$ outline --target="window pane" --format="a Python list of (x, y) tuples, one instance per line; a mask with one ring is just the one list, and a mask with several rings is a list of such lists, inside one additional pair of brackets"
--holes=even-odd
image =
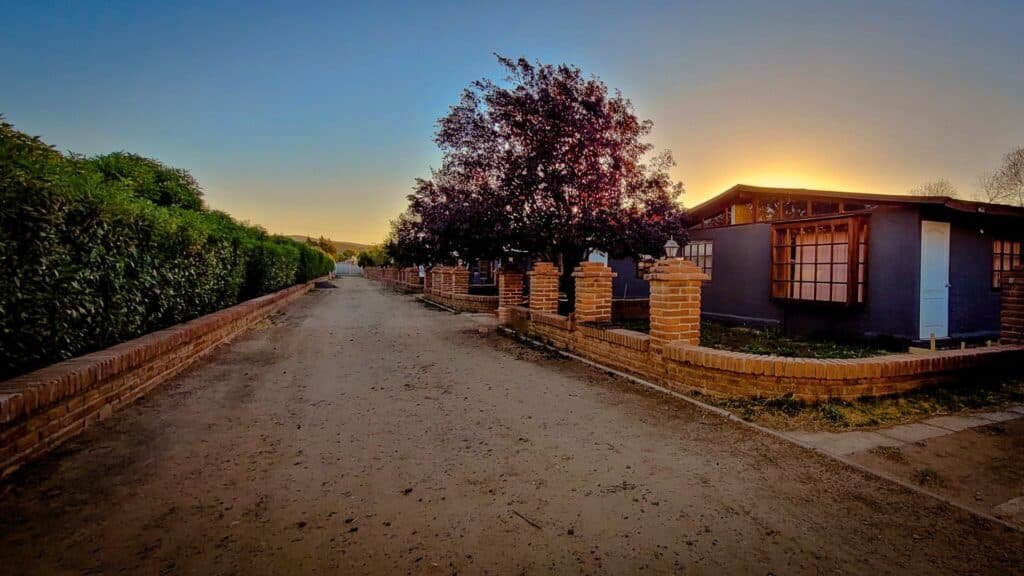
[(832, 302), (845, 302), (847, 289), (846, 285), (836, 284), (831, 284), (832, 298)]
[(843, 264), (836, 264), (832, 265), (832, 282), (846, 282), (848, 274), (848, 267), (845, 263)]

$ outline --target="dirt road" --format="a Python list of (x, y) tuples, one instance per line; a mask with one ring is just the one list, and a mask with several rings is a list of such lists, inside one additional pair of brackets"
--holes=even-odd
[(575, 363), (550, 357), (497, 336), (478, 334), (472, 319), (428, 309), (407, 297), (388, 294), (361, 278), (336, 280), (339, 288), (311, 293), (268, 322), (0, 486), (0, 573), (283, 574), (672, 573), (1012, 573), (1024, 569), (1024, 539), (1020, 533), (986, 523), (794, 447)]

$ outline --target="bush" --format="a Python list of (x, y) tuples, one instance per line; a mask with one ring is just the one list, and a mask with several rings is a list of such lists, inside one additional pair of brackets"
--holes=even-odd
[(333, 260), (320, 250), (233, 220), (227, 213), (203, 210), (198, 186), (187, 172), (168, 168), (155, 161), (122, 153), (88, 159), (60, 154), (36, 138), (28, 137), (0, 120), (0, 310), (0, 380), (57, 361), (92, 351), (221, 309), (256, 296), (325, 275), (333, 269)]

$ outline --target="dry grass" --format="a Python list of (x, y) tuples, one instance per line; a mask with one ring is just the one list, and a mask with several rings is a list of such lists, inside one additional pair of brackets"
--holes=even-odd
[(727, 409), (748, 420), (777, 429), (829, 430), (834, 431), (871, 428), (906, 423), (937, 415), (984, 409), (992, 410), (1009, 405), (1024, 402), (1024, 379), (1007, 379), (987, 384), (962, 385), (930, 389), (894, 396), (864, 399), (852, 402), (832, 401), (819, 404), (809, 404), (789, 398), (765, 399), (717, 399), (707, 397), (703, 399)]

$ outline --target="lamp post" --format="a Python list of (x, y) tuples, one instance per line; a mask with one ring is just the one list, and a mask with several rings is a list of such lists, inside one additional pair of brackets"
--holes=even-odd
[(679, 244), (670, 235), (670, 239), (665, 243), (664, 248), (665, 254), (667, 258), (672, 259), (677, 257), (679, 252), (680, 248)]

